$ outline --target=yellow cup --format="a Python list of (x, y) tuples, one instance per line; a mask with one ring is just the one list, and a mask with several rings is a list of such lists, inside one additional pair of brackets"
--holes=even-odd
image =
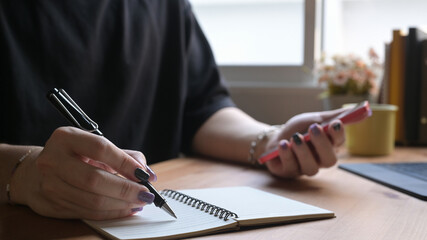
[[(387, 155), (391, 153), (394, 149), (395, 131), (395, 127), (397, 106), (385, 104), (370, 104), (372, 115), (361, 122), (346, 126), (345, 130), (346, 140), (346, 146), (350, 154), (357, 155), (370, 156)], [(348, 106), (347, 104), (343, 106)]]

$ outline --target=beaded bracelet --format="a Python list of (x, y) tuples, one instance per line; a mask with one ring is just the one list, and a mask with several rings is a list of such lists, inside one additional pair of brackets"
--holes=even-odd
[[(13, 168), (11, 172), (11, 175), (10, 180), (11, 180), (15, 172), (18, 167), (25, 159), (26, 158), (30, 155), (33, 149), (29, 149), (18, 161)], [(10, 183), (7, 183), (6, 186), (6, 192), (7, 200), (9, 204), (13, 204), (11, 200), (10, 193)]]
[(273, 125), (266, 129), (264, 131), (257, 135), (256, 139), (252, 141), (250, 147), (248, 160), (251, 164), (255, 166), (259, 166), (259, 164), (256, 158), (255, 157), (256, 147), (263, 141), (272, 133), (276, 131), (281, 130), (283, 127), (283, 125)]

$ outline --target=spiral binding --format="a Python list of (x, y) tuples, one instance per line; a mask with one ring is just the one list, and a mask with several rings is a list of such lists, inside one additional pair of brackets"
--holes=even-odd
[(205, 212), (220, 218), (225, 220), (223, 221), (227, 221), (229, 217), (234, 217), (238, 218), (237, 214), (228, 210), (217, 206), (212, 204), (210, 204), (201, 200), (182, 193), (174, 190), (166, 189), (161, 191), (161, 194), (168, 197), (178, 201)]

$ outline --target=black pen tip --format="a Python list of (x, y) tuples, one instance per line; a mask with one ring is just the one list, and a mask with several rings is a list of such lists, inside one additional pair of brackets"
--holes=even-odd
[(173, 211), (166, 202), (165, 202), (161, 208), (165, 211), (170, 215), (176, 219), (177, 219), (177, 217)]

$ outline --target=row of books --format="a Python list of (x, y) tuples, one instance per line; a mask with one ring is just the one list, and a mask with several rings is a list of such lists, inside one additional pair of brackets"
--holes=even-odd
[(396, 143), (406, 145), (427, 145), (427, 33), (419, 28), (415, 27), (410, 27), (407, 32), (400, 30), (393, 30), (392, 42), (386, 44), (385, 52), (384, 73), (380, 97), (380, 102), (396, 105), (399, 107), (396, 118), (396, 133), (395, 137)]

